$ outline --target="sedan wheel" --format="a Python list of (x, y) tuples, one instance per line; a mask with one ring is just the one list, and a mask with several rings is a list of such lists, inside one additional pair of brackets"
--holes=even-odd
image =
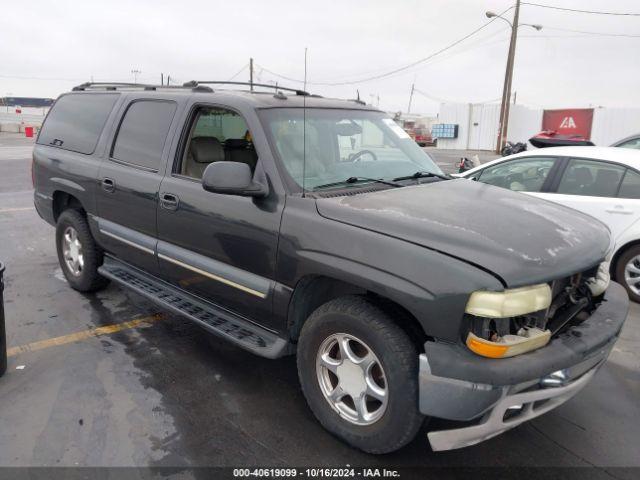
[(632, 245), (624, 250), (615, 261), (615, 267), (613, 271), (615, 280), (621, 284), (627, 291), (630, 299), (636, 302), (640, 303), (640, 245)]

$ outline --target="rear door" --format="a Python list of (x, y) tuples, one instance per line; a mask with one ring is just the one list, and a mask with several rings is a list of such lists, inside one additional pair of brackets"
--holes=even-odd
[(175, 101), (146, 97), (129, 99), (124, 105), (116, 128), (99, 171), (97, 192), (96, 196), (100, 242), (107, 250), (123, 260), (154, 274), (158, 272), (156, 253), (157, 234), (156, 221), (156, 210), (158, 203), (158, 194), (170, 143), (167, 139), (178, 106)]
[(557, 184), (552, 193), (545, 194), (544, 197), (588, 214), (600, 220), (610, 228), (613, 238), (617, 239), (622, 233), (640, 218), (640, 173), (621, 164), (598, 160), (578, 158), (569, 158)]

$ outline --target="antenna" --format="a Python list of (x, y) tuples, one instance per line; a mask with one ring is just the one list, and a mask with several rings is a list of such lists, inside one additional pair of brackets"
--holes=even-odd
[[(306, 94), (303, 98), (303, 160), (302, 183), (302, 196), (304, 199), (306, 190), (305, 188), (306, 178)], [(307, 83), (307, 47), (305, 47), (304, 54), (304, 85), (303, 90), (306, 91)]]

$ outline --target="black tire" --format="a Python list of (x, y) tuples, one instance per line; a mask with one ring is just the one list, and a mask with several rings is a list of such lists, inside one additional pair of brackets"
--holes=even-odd
[[(64, 275), (71, 287), (76, 290), (82, 292), (93, 292), (102, 289), (109, 283), (107, 279), (99, 275), (97, 269), (103, 262), (103, 251), (96, 243), (92, 235), (88, 224), (84, 216), (80, 211), (73, 209), (67, 209), (61, 213), (57, 221), (56, 232), (56, 245), (59, 262)], [(77, 237), (82, 247), (84, 262), (81, 272), (77, 275), (75, 275), (64, 260), (62, 243), (64, 234), (68, 227), (72, 227), (77, 233)]]
[[(313, 312), (304, 325), (300, 335), (297, 351), (297, 361), (299, 377), (303, 392), (311, 409), (324, 428), (354, 447), (369, 453), (380, 454), (395, 451), (410, 442), (416, 435), (424, 420), (418, 409), (418, 354), (415, 346), (405, 332), (379, 307), (364, 297), (358, 296), (346, 296), (329, 301)], [(338, 333), (352, 335), (365, 342), (379, 359), (386, 378), (386, 387), (388, 394), (386, 409), (380, 418), (371, 425), (357, 425), (345, 419), (332, 407), (322, 391), (316, 370), (316, 356), (326, 338)]]
[[(614, 272), (616, 281), (622, 285), (626, 289), (630, 299), (636, 303), (640, 303), (640, 296), (632, 290), (630, 286), (625, 279), (625, 267), (633, 258), (640, 255), (640, 245), (636, 245), (628, 248), (619, 256), (616, 262)], [(640, 276), (638, 276), (638, 287), (640, 287)]]

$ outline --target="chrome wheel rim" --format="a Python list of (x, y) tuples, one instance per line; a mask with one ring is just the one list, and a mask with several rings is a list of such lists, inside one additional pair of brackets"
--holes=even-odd
[(632, 258), (625, 266), (624, 274), (625, 276), (625, 281), (630, 290), (637, 295), (640, 295), (640, 255), (639, 255)]
[(370, 425), (379, 420), (385, 413), (388, 402), (388, 387), (384, 370), (378, 358), (370, 347), (363, 341), (352, 335), (341, 333), (336, 333), (324, 340), (319, 349), (316, 359), (316, 368), (318, 381), (322, 392), (329, 405), (344, 419), (355, 425)]
[(77, 276), (81, 275), (84, 265), (83, 247), (78, 237), (76, 229), (70, 226), (64, 230), (62, 241), (62, 251), (65, 264), (68, 270), (72, 275)]

